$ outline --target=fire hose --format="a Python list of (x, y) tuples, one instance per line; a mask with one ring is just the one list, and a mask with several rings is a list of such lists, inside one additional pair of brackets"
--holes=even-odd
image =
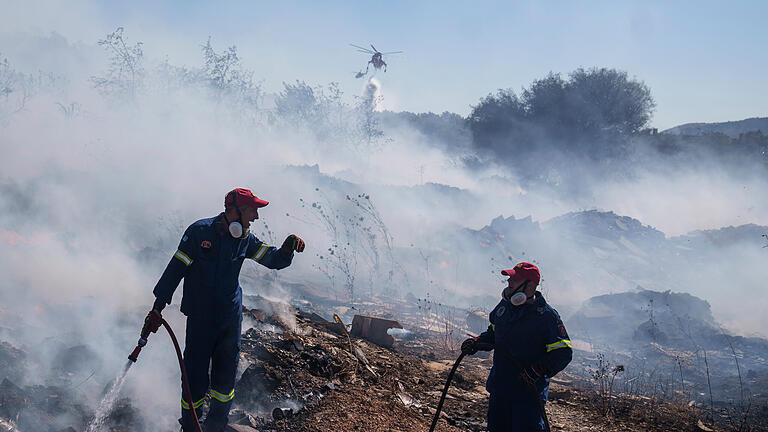
[[(462, 352), (457, 359), (449, 373), (436, 410), (429, 432), (433, 432), (438, 422), (442, 407), (444, 402), (454, 374), (461, 361), (464, 357), (466, 353)], [(547, 415), (545, 410), (544, 403), (539, 396), (538, 392), (533, 384), (528, 386), (538, 403), (545, 426), (545, 431), (550, 432), (550, 427)], [(515, 366), (522, 370), (521, 363), (505, 351), (501, 349), (495, 349), (499, 352)], [(477, 346), (479, 350), (489, 351), (495, 348), (492, 344), (478, 343)]]
[[(181, 372), (183, 389), (187, 400), (192, 404), (192, 397), (181, 350), (176, 337), (170, 326), (165, 319), (161, 318), (161, 322), (162, 324), (168, 332), (174, 346), (178, 359)], [(150, 332), (146, 324), (141, 332), (140, 338), (135, 349), (133, 351), (128, 357), (129, 360), (135, 363), (142, 348), (147, 344), (147, 340)], [(202, 432), (196, 410), (193, 405), (190, 408), (197, 432)]]

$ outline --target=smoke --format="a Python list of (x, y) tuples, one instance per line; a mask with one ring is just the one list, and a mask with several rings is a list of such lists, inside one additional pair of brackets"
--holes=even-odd
[[(154, 301), (151, 292), (186, 227), (195, 220), (220, 213), (225, 193), (235, 187), (247, 187), (271, 203), (251, 229), (262, 239), (277, 246), (292, 232), (307, 241), (307, 252), (296, 255), (292, 266), (279, 272), (273, 287), (268, 281), (271, 273), (255, 264), (245, 264), (243, 286), (248, 294), (270, 292), (274, 301), (290, 299), (292, 284), (312, 286), (323, 296), (352, 300), (383, 291), (397, 296), (430, 294), (452, 304), (489, 306), (498, 300), (501, 290), (499, 271), (525, 259), (541, 264), (546, 295), (560, 310), (572, 310), (591, 295), (633, 289), (637, 286), (690, 292), (712, 302), (716, 317), (734, 331), (763, 333), (767, 323), (758, 309), (767, 294), (755, 292), (765, 278), (765, 250), (747, 241), (722, 247), (700, 242), (694, 263), (678, 258), (656, 278), (648, 269), (663, 265), (663, 257), (646, 256), (652, 249), (641, 243), (621, 265), (599, 267), (586, 255), (600, 249), (606, 261), (619, 250), (563, 228), (541, 228), (549, 220), (568, 212), (589, 209), (610, 210), (661, 230), (665, 239), (694, 230), (749, 223), (768, 224), (768, 207), (756, 197), (768, 187), (764, 173), (735, 175), (713, 164), (706, 169), (680, 170), (670, 167), (642, 170), (621, 180), (607, 183), (589, 177), (590, 166), (575, 160), (568, 169), (585, 175), (579, 185), (562, 185), (557, 179), (579, 177), (570, 172), (546, 172), (547, 184), (527, 185), (509, 165), (490, 160), (469, 168), (463, 153), (453, 152), (407, 124), (385, 128), (377, 121), (388, 97), (380, 82), (372, 77), (358, 95), (331, 103), (314, 93), (315, 109), (288, 118), (276, 115), (274, 102), (279, 96), (261, 90), (257, 71), (250, 82), (247, 69), (223, 87), (214, 87), (202, 66), (176, 66), (155, 58), (144, 58), (145, 80), (135, 83), (135, 94), (103, 94), (94, 89), (92, 77), (106, 75), (110, 64), (96, 45), (71, 44), (64, 39), (13, 34), (0, 37), (0, 53), (9, 53), (8, 41), (21, 41), (12, 52), (36, 45), (38, 61), (54, 79), (26, 81), (9, 73), (18, 89), (28, 92), (22, 99), (0, 99), (0, 151), (3, 160), (0, 181), (0, 319), (11, 342), (29, 349), (49, 337), (69, 346), (85, 343), (100, 357), (100, 372), (84, 386), (96, 394), (117, 374), (134, 345), (144, 315)], [(126, 379), (125, 392), (154, 396), (133, 398), (143, 414), (171, 426), (178, 408), (178, 369), (165, 335), (154, 335)], [(515, 236), (480, 239), (475, 232), (498, 216), (528, 218)], [(164, 315), (181, 336), (185, 318), (172, 305)], [(9, 54), (9, 68), (25, 76), (35, 71)], [(295, 326), (295, 317), (284, 308), (275, 310), (287, 323)], [(27, 373), (27, 382), (41, 382), (46, 375)], [(30, 351), (43, 359), (53, 354), (42, 349)], [(49, 58), (67, 58), (58, 70)], [(584, 192), (570, 195), (568, 186)]]

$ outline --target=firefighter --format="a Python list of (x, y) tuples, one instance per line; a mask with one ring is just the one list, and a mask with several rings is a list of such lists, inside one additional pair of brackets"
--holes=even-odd
[(244, 259), (249, 258), (271, 269), (283, 269), (291, 264), (294, 251), (303, 252), (305, 243), (294, 234), (288, 235), (280, 249), (258, 240), (249, 230), (250, 223), (259, 217), (258, 210), (269, 203), (258, 198), (248, 189), (236, 188), (225, 195), (225, 211), (217, 216), (197, 221), (187, 228), (176, 251), (153, 290), (156, 300), (145, 321), (150, 331), (156, 332), (161, 323), (161, 312), (166, 305), (171, 303), (173, 293), (183, 277), (184, 283), (181, 311), (187, 317), (184, 362), (193, 399), (188, 401), (182, 390), (182, 413), (180, 421), (184, 432), (196, 430), (191, 411), (194, 407), (199, 419), (206, 393), (210, 394), (210, 408), (203, 425), (206, 432), (219, 432), (225, 430), (233, 397), (240, 347), (242, 312), (242, 291), (239, 281), (239, 275)]
[(465, 340), (462, 344), (461, 351), (468, 355), (476, 353), (479, 349), (494, 350), (493, 363), (485, 388), (490, 393), (487, 423), (487, 430), (492, 432), (533, 431), (544, 431), (543, 409), (548, 395), (549, 378), (563, 370), (572, 358), (571, 342), (557, 311), (548, 304), (536, 288), (540, 281), (540, 271), (533, 263), (521, 262), (512, 269), (501, 271), (502, 275), (508, 276), (508, 285), (502, 293), (502, 299), (489, 315), (490, 323), (488, 329), (477, 337)]

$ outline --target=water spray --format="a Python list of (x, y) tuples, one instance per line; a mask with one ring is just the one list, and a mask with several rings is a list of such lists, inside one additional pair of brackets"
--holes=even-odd
[[(178, 342), (176, 337), (170, 326), (164, 318), (160, 318), (162, 324), (168, 332), (169, 335), (173, 343), (177, 356), (182, 377), (183, 390), (188, 401), (192, 401), (192, 396), (183, 360), (183, 356)], [(136, 347), (128, 357), (129, 361), (126, 370), (130, 367), (131, 364), (136, 362), (140, 353), (142, 348), (146, 345), (150, 332), (148, 324), (145, 324), (142, 330)], [(197, 432), (202, 432), (196, 410), (193, 406), (190, 410), (191, 410)]]
[(128, 361), (124, 367), (122, 372), (111, 385), (109, 390), (98, 406), (95, 415), (86, 428), (86, 432), (95, 432), (101, 428), (116, 401), (125, 380), (127, 373), (133, 362)]

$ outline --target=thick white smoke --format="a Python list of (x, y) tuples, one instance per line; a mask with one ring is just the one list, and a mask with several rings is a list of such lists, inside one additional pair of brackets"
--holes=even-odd
[[(382, 110), (383, 85), (375, 79), (337, 111), (319, 104), (318, 112), (299, 112), (305, 118), (330, 118), (337, 127), (322, 135), (307, 121), (292, 123), (277, 115), (273, 94), (261, 94), (258, 105), (237, 105), (243, 101), (194, 83), (195, 67), (163, 74), (161, 59), (145, 57), (143, 87), (132, 96), (109, 97), (95, 91), (92, 78), (109, 68), (101, 50), (93, 44), (73, 44), (64, 39), (13, 34), (0, 37), (0, 54), (8, 52), (8, 41), (39, 46), (37, 53), (50, 79), (27, 82), (29, 95), (20, 100), (15, 93), (1, 100), (0, 151), (2, 162), (0, 177), (0, 324), (16, 328), (10, 339), (26, 347), (48, 337), (91, 346), (102, 360), (100, 379), (119, 369), (133, 346), (145, 312), (152, 303), (152, 289), (188, 223), (220, 213), (225, 193), (235, 187), (247, 187), (271, 202), (253, 228), (259, 236), (278, 245), (292, 231), (307, 240), (308, 250), (278, 276), (286, 282), (310, 282), (329, 292), (333, 285), (322, 273), (334, 239), (357, 239), (348, 258), (355, 261), (359, 295), (387, 279), (389, 252), (400, 262), (395, 273), (408, 273), (408, 284), (395, 276), (401, 295), (430, 293), (462, 305), (497, 300), (500, 290), (498, 271), (515, 260), (536, 260), (522, 251), (495, 250), (478, 241), (467, 242), (464, 229), (479, 229), (498, 216), (532, 217), (538, 223), (570, 211), (597, 208), (633, 217), (672, 236), (695, 230), (747, 223), (768, 224), (768, 207), (758, 199), (767, 187), (765, 177), (746, 176), (739, 182), (725, 172), (647, 172), (619, 183), (590, 185), (590, 193), (575, 196), (524, 187), (507, 166), (490, 161), (485, 167), (468, 169), (461, 158), (407, 125), (382, 131), (373, 115)], [(690, 292), (711, 301), (717, 317), (738, 332), (763, 332), (768, 324), (759, 309), (768, 298), (757, 290), (765, 279), (765, 251), (741, 244), (706, 251), (710, 263), (725, 262), (734, 271), (704, 266), (666, 270), (674, 283), (646, 287)], [(628, 280), (602, 269), (591, 269), (580, 251), (551, 231), (537, 247), (556, 252), (542, 267), (549, 297), (569, 311), (589, 296), (633, 288)], [(171, 426), (178, 408), (178, 370), (165, 336), (154, 336), (128, 380), (128, 391), (154, 396), (134, 399), (141, 410)], [(378, 256), (366, 255), (369, 248), (359, 230), (345, 237), (344, 229), (354, 223), (374, 231)], [(363, 214), (347, 196), (373, 202), (377, 211), (356, 222), (348, 217)], [(338, 213), (338, 224), (329, 227), (313, 203)], [(183, 319), (172, 305), (167, 315), (182, 336)], [(76, 56), (83, 61), (63, 63), (61, 71), (48, 59)], [(256, 264), (246, 264), (245, 273), (262, 274)], [(343, 294), (343, 282), (332, 288)], [(389, 234), (391, 249), (382, 245)], [(90, 388), (98, 393), (102, 380)], [(379, 216), (384, 225), (369, 222)], [(378, 259), (381, 273), (373, 272)], [(18, 69), (24, 75), (38, 71)]]

